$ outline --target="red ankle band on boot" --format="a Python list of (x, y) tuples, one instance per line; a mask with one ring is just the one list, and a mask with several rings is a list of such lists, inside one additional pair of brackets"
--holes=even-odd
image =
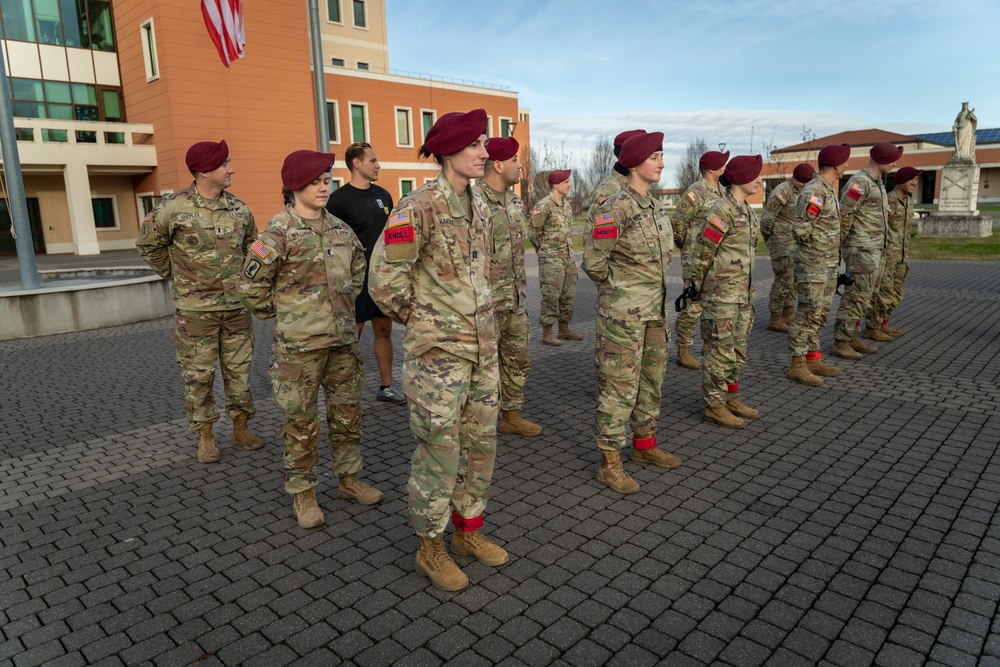
[(883, 327), (884, 326), (887, 325), (888, 321), (889, 321), (888, 319), (884, 319), (882, 322)]
[(656, 438), (655, 435), (647, 438), (641, 438), (633, 437), (633, 447), (638, 450), (648, 450), (656, 448)]
[(732, 384), (727, 383), (727, 392), (730, 393), (737, 393), (739, 392), (739, 388), (738, 383)]
[(480, 529), (484, 523), (482, 515), (470, 518), (464, 518), (456, 512), (453, 511), (452, 516), (452, 522), (455, 528), (464, 532), (474, 531)]
[(806, 360), (819, 360), (822, 356), (820, 351), (816, 351), (814, 352), (808, 352), (806, 355)]

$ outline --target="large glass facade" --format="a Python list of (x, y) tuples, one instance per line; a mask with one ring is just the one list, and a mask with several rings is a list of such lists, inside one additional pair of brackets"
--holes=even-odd
[(116, 48), (110, 0), (0, 0), (0, 26), (5, 39), (115, 52)]

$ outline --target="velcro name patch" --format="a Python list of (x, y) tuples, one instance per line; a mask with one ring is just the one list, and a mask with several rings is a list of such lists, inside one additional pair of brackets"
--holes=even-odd
[(407, 224), (394, 227), (387, 227), (384, 232), (384, 243), (388, 245), (392, 244), (411, 243), (415, 241), (414, 229), (412, 225)]
[(812, 203), (811, 202), (807, 209), (807, 213), (814, 217), (818, 215), (820, 211), (820, 207)]
[(618, 230), (617, 226), (595, 226), (593, 236), (594, 240), (618, 239)]
[(262, 259), (267, 259), (269, 255), (273, 252), (273, 249), (258, 239), (252, 243), (249, 249), (253, 254)]
[(860, 200), (863, 194), (864, 190), (863, 186), (859, 183), (855, 183), (848, 191), (847, 194), (849, 197), (856, 201)]
[(710, 220), (709, 223), (715, 227), (723, 233), (727, 231), (728, 227), (727, 223), (717, 216), (713, 216)]
[(722, 239), (722, 234), (717, 230), (710, 226), (705, 228), (703, 234), (706, 238), (715, 243), (719, 243)]

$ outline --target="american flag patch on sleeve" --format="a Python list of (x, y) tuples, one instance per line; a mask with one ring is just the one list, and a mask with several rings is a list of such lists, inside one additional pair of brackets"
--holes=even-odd
[(273, 249), (262, 242), (258, 239), (253, 242), (249, 249), (255, 255), (262, 259), (266, 259), (271, 253)]
[(412, 223), (410, 212), (407, 208), (406, 210), (399, 211), (392, 215), (388, 220), (386, 226), (390, 228), (413, 224)]
[(614, 223), (614, 212), (608, 212), (600, 215), (596, 217), (595, 221), (595, 225), (597, 226)]

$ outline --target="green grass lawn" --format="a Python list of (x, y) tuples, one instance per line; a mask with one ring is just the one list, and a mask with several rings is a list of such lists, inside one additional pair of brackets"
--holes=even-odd
[(990, 238), (946, 238), (914, 237), (910, 239), (909, 252), (909, 258), (914, 259), (957, 260), (981, 260), (1000, 261), (1000, 232), (994, 231)]

